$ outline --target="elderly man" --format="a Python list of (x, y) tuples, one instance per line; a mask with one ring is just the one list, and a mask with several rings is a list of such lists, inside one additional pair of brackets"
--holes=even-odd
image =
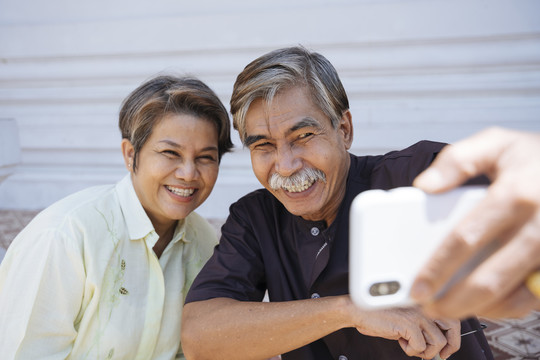
[[(237, 78), (231, 100), (234, 124), (244, 144), (250, 151), (254, 174), (265, 188), (250, 193), (231, 206), (229, 216), (223, 227), (220, 244), (191, 287), (184, 310), (182, 342), (187, 359), (262, 359), (281, 354), (283, 359), (407, 359), (412, 356), (430, 359), (439, 355), (443, 358), (483, 360), (493, 358), (476, 318), (463, 321), (429, 318), (416, 308), (407, 308), (367, 312), (355, 307), (348, 295), (348, 231), (350, 203), (357, 194), (368, 189), (385, 189), (410, 185), (415, 177), (430, 164), (444, 144), (423, 141), (404, 150), (381, 156), (359, 157), (348, 153), (353, 137), (352, 119), (346, 94), (335, 69), (323, 56), (300, 47), (272, 51), (249, 64)], [(267, 290), (271, 302), (261, 302)]]

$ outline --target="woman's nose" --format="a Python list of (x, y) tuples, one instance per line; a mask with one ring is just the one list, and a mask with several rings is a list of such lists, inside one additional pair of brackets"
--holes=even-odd
[(196, 165), (193, 161), (189, 161), (185, 160), (178, 166), (175, 173), (176, 177), (177, 177), (186, 181), (190, 181), (195, 179), (196, 178), (198, 173)]

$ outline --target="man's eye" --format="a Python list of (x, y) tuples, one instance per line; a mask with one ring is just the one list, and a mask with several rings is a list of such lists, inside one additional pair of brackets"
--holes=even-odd
[(299, 139), (305, 139), (310, 137), (314, 135), (314, 133), (308, 132), (306, 133), (302, 133), (299, 137)]
[(260, 142), (262, 143), (258, 143), (254, 145), (254, 148), (257, 149), (264, 149), (272, 146), (273, 145), (269, 142)]

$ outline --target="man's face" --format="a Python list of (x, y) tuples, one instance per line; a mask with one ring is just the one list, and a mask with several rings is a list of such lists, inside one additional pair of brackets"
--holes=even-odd
[(345, 112), (337, 129), (333, 128), (330, 120), (312, 101), (304, 87), (293, 87), (277, 94), (271, 104), (267, 105), (260, 99), (253, 102), (246, 115), (246, 134), (245, 143), (250, 151), (253, 170), (260, 183), (267, 189), (293, 214), (308, 220), (325, 220), (328, 225), (335, 219), (340, 204), (344, 197), (350, 159), (347, 151), (352, 141), (352, 127), (350, 113)]

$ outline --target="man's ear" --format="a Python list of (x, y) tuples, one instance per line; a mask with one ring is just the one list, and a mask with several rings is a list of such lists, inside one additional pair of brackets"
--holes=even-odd
[(352, 115), (350, 111), (351, 110), (347, 110), (345, 111), (344, 111), (340, 120), (339, 127), (338, 131), (339, 130), (343, 138), (344, 143), (347, 150), (351, 147), (353, 139), (353, 134)]
[(133, 170), (134, 157), (135, 151), (133, 146), (131, 142), (127, 139), (122, 139), (121, 144), (121, 148), (122, 154), (124, 158), (125, 165), (128, 171), (132, 172)]

